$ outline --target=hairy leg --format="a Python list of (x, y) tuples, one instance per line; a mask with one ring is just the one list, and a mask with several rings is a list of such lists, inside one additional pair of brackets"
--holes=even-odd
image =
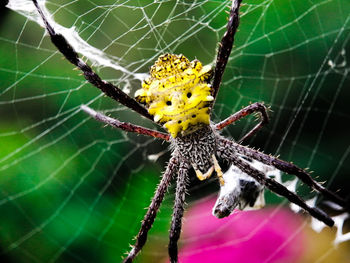
[(81, 109), (87, 113), (92, 117), (99, 121), (128, 132), (134, 132), (139, 134), (146, 135), (161, 139), (168, 141), (170, 140), (170, 135), (140, 126), (125, 122), (122, 122), (116, 119), (114, 119), (92, 109), (87, 106), (83, 105), (82, 104)]
[(256, 150), (246, 147), (232, 141), (223, 138), (219, 140), (219, 148), (227, 150), (229, 154), (233, 154), (238, 153), (261, 162), (265, 164), (270, 165), (280, 170), (289, 174), (297, 176), (300, 180), (314, 189), (318, 191), (325, 197), (343, 207), (346, 207), (347, 205), (346, 201), (334, 193), (328, 190), (321, 185), (312, 178), (309, 173), (293, 164), (279, 159), (273, 156), (265, 154)]
[(178, 263), (178, 248), (177, 243), (179, 239), (181, 231), (183, 212), (184, 214), (184, 209), (186, 189), (186, 184), (188, 173), (189, 165), (186, 163), (182, 163), (180, 166), (177, 179), (176, 191), (174, 208), (172, 218), (170, 233), (169, 238), (170, 238), (168, 248), (169, 255), (171, 263)]
[(266, 124), (270, 121), (269, 120), (267, 112), (267, 108), (261, 103), (256, 102), (240, 110), (224, 120), (214, 126), (218, 130), (220, 130), (227, 126), (244, 117), (253, 113), (258, 112), (260, 113), (260, 117), (261, 119), (259, 123), (242, 138), (239, 141), (239, 143), (243, 142), (244, 140), (253, 135), (261, 128)]
[(250, 164), (244, 161), (239, 157), (235, 154), (228, 154), (227, 151), (221, 151), (220, 154), (223, 159), (230, 162), (237, 167), (242, 171), (252, 177), (261, 184), (266, 186), (268, 189), (277, 194), (287, 198), (291, 202), (299, 206), (308, 212), (312, 216), (317, 219), (323, 222), (329, 226), (333, 226), (334, 222), (326, 213), (319, 209), (315, 207), (311, 207), (306, 204), (304, 200), (294, 193), (290, 191), (284, 186), (271, 178), (265, 176), (265, 174), (249, 165)]
[(66, 59), (74, 65), (78, 67), (83, 73), (86, 80), (106, 94), (108, 96), (119, 102), (125, 106), (131, 109), (149, 119), (153, 121), (153, 118), (144, 107), (140, 105), (137, 101), (130, 97), (125, 93), (117, 87), (110, 83), (103, 80), (81, 59), (79, 57), (77, 53), (64, 37), (63, 35), (57, 34), (53, 28), (48, 22), (37, 2), (37, 0), (32, 0), (44, 22), (46, 28), (50, 36), (52, 42), (60, 52), (64, 55)]
[(178, 158), (175, 156), (170, 159), (170, 160), (166, 170), (163, 175), (161, 181), (156, 190), (155, 194), (153, 198), (146, 214), (142, 222), (140, 230), (136, 238), (136, 242), (126, 258), (124, 259), (123, 263), (128, 263), (132, 262), (135, 257), (142, 248), (146, 242), (147, 238), (148, 231), (150, 230), (152, 226), (157, 213), (162, 202), (171, 180), (174, 176), (178, 169)]
[(231, 52), (234, 41), (234, 36), (237, 30), (239, 23), (239, 11), (240, 5), (242, 0), (232, 0), (232, 4), (229, 18), (227, 26), (227, 30), (224, 35), (219, 44), (219, 48), (214, 71), (213, 80), (213, 85), (212, 83), (213, 90), (212, 94), (215, 99), (219, 90), (223, 74)]

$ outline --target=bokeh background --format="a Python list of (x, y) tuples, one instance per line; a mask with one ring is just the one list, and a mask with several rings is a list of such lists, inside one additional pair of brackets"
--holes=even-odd
[[(160, 128), (102, 95), (83, 78), (54, 48), (42, 27), (35, 22), (36, 14), (29, 1), (10, 1), (11, 9), (1, 6), (0, 23), (0, 240), (1, 262), (118, 262), (128, 249), (138, 231), (141, 221), (170, 154), (168, 144), (141, 136), (121, 132), (97, 123), (79, 109), (83, 103), (116, 118), (156, 129)], [(327, 187), (345, 197), (349, 195), (349, 154), (350, 112), (348, 107), (350, 95), (349, 63), (350, 59), (350, 4), (348, 0), (310, 1), (274, 1), (246, 0), (241, 10), (241, 23), (213, 113), (213, 121), (217, 122), (252, 102), (260, 101), (271, 107), (271, 123), (246, 144), (272, 154), (314, 171), (313, 176)], [(184, 54), (191, 60), (196, 58), (207, 64), (214, 62), (218, 43), (225, 30), (229, 1), (98, 1), (40, 1), (41, 6), (45, 4), (56, 23), (70, 29), (68, 36), (75, 32), (92, 47), (101, 50), (97, 58), (89, 51), (83, 55), (102, 77), (114, 83), (132, 95), (140, 85), (140, 80), (159, 55), (167, 52)], [(172, 185), (149, 235), (149, 242), (136, 262), (165, 262), (167, 254), (168, 231), (174, 194)], [(191, 175), (187, 197), (189, 209), (185, 222), (211, 223), (204, 220), (211, 212), (210, 201), (206, 213), (199, 217), (192, 213), (198, 204), (215, 199), (219, 187), (215, 178), (201, 183)], [(314, 250), (321, 253), (314, 258), (325, 262), (337, 253), (341, 260), (350, 262), (346, 241), (336, 248), (331, 244), (336, 230), (325, 230), (319, 235), (309, 229), (307, 217), (301, 219), (300, 227), (289, 233), (301, 233), (323, 243)], [(249, 117), (223, 131), (224, 136), (238, 139), (254, 125), (255, 117)], [(270, 213), (282, 211), (283, 199), (266, 192), (267, 203), (273, 207)], [(180, 245), (184, 251), (208, 234), (197, 234), (189, 238), (186, 231)], [(298, 193), (307, 199), (316, 195), (300, 183)], [(283, 239), (275, 248), (297, 245)], [(263, 255), (258, 262), (279, 260)], [(215, 253), (214, 245), (209, 243), (209, 249)], [(199, 256), (204, 247), (193, 252)], [(258, 227), (250, 225), (250, 234)], [(222, 233), (213, 229), (210, 235)], [(222, 221), (222, 226), (228, 225), (230, 221)], [(317, 201), (322, 207), (322, 196)], [(77, 50), (82, 53), (86, 50), (82, 47)], [(329, 236), (323, 240), (324, 231)], [(350, 230), (344, 226), (344, 234)]]

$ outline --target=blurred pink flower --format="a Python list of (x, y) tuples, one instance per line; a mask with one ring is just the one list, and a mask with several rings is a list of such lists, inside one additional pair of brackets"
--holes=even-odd
[(226, 218), (218, 219), (211, 214), (211, 210), (216, 200), (211, 200), (203, 202), (192, 207), (187, 213), (182, 236), (182, 244), (179, 255), (179, 262), (185, 263), (188, 262), (194, 263), (199, 262), (203, 263), (208, 262), (243, 262), (247, 263), (276, 262), (297, 262), (302, 256), (304, 251), (303, 244), (303, 233), (301, 230), (302, 221), (299, 216), (284, 208), (270, 208), (254, 211), (238, 211)]

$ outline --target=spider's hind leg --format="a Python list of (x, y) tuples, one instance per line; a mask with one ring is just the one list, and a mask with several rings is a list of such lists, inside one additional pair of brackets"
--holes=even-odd
[(234, 37), (236, 33), (239, 23), (239, 10), (242, 0), (233, 0), (232, 3), (229, 19), (226, 27), (227, 29), (225, 33), (220, 42), (217, 56), (216, 63), (213, 76), (213, 81), (212, 85), (213, 89), (212, 94), (215, 100), (218, 93), (222, 78), (233, 46), (234, 41)]
[(79, 68), (83, 73), (86, 80), (97, 88), (103, 92), (108, 96), (129, 108), (149, 119), (153, 122), (153, 118), (148, 112), (148, 111), (135, 100), (129, 96), (120, 89), (109, 82), (102, 80), (98, 74), (88, 65), (80, 58), (78, 54), (62, 34), (57, 33), (48, 21), (38, 3), (37, 0), (32, 0), (45, 25), (46, 29), (50, 36), (51, 41), (56, 47), (65, 57), (68, 61)]

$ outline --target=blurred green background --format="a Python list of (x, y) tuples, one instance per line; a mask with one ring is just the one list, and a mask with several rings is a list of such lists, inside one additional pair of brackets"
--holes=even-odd
[[(169, 147), (166, 143), (104, 127), (79, 110), (80, 105), (87, 104), (116, 118), (156, 129), (150, 122), (103, 96), (84, 79), (55, 49), (41, 27), (31, 19), (30, 1), (9, 1), (14, 11), (2, 7), (0, 17), (0, 150), (0, 241), (2, 262), (118, 262), (132, 243), (161, 174), (170, 155), (168, 150), (154, 162), (148, 159), (149, 155), (161, 153)], [(348, 108), (350, 94), (349, 63), (350, 3), (346, 0), (314, 1), (270, 1), (248, 0), (241, 10), (241, 23), (213, 114), (213, 121), (217, 122), (252, 102), (262, 101), (271, 107), (271, 123), (248, 142), (250, 146), (263, 149), (267, 153), (275, 154), (302, 167), (309, 167), (318, 181), (326, 181), (325, 186), (346, 197), (350, 191), (349, 174), (349, 131), (350, 112)], [(43, 2), (58, 23), (65, 27), (73, 27), (86, 42), (103, 52), (103, 58), (112, 60), (124, 70), (115, 70), (90, 58), (90, 62), (101, 76), (133, 94), (140, 85), (138, 73), (146, 73), (159, 55), (168, 52), (185, 54), (191, 60), (197, 58), (205, 64), (214, 62), (218, 43), (225, 30), (229, 1), (47, 1)], [(172, 186), (149, 236), (149, 242), (136, 262), (157, 262), (166, 258), (167, 237), (174, 195)], [(218, 193), (218, 186), (215, 179), (200, 183), (195, 177), (191, 177), (187, 203)], [(222, 132), (227, 136), (238, 139), (254, 124), (254, 117), (249, 117)], [(299, 192), (305, 199), (313, 196), (307, 187), (300, 185)], [(267, 192), (267, 203), (279, 203), (282, 199)], [(21, 4), (29, 4), (20, 11)]]

